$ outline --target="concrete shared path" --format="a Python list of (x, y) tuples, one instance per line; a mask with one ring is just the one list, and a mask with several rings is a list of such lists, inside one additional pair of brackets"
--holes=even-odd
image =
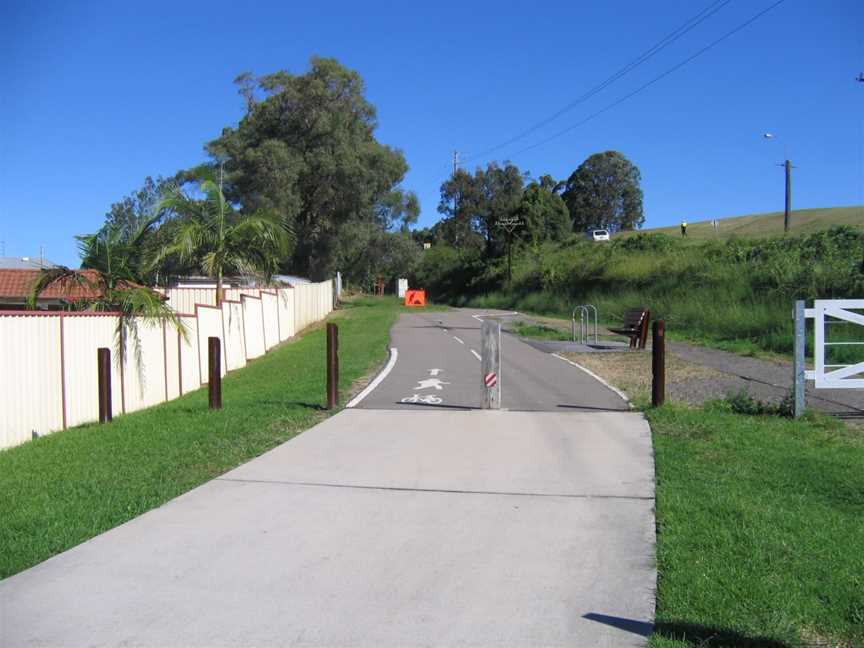
[[(459, 310), (435, 313), (420, 312), (403, 316), (392, 331), (392, 346), (399, 353), (396, 364), (383, 381), (358, 406), (370, 409), (478, 408), (481, 401), (480, 358), (480, 321), (490, 315), (489, 311), (469, 311)], [(523, 411), (628, 411), (627, 403), (617, 393), (583, 371), (576, 370), (566, 359), (538, 351), (515, 337), (504, 333), (502, 339), (501, 402), (504, 409)], [(505, 320), (508, 314), (492, 311), (493, 315)]]
[[(0, 645), (5, 646), (591, 646), (641, 646), (650, 630), (654, 605), (654, 479), (650, 431), (640, 414), (628, 412), (618, 396), (570, 364), (505, 339), (504, 404), (523, 411), (474, 410), (479, 399), (479, 363), (470, 352), (479, 322), (468, 313), (405, 315), (392, 333), (400, 354), (387, 377), (359, 403), (270, 452), (134, 520), (0, 583)], [(448, 408), (400, 399), (435, 391)], [(434, 368), (445, 386), (413, 390)]]

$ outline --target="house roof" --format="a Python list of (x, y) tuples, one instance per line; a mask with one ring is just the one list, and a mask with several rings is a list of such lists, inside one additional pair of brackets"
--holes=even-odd
[(57, 267), (54, 263), (44, 258), (28, 257), (0, 257), (0, 269), (35, 269)]
[[(77, 273), (95, 286), (83, 285), (69, 279), (56, 281), (40, 293), (39, 300), (45, 300), (52, 299), (72, 302), (81, 300), (98, 299), (104, 295), (104, 290), (100, 283), (100, 276), (97, 270), (78, 270)], [(41, 270), (17, 269), (0, 269), (0, 299), (15, 299), (26, 300), (30, 295), (33, 286), (40, 274)], [(136, 288), (143, 287), (136, 283), (121, 281), (117, 288)]]

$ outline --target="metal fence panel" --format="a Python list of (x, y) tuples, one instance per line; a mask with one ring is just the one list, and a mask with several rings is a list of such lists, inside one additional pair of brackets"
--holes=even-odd
[(78, 425), (98, 419), (98, 390), (97, 349), (108, 348), (111, 352), (112, 411), (117, 414), (122, 412), (122, 394), (116, 340), (118, 316), (78, 315), (65, 315), (63, 319), (63, 341), (66, 396), (66, 421), (67, 427)]
[(295, 335), (295, 318), (294, 314), (295, 310), (295, 292), (293, 288), (281, 288), (277, 290), (278, 298), (278, 309), (279, 323), (280, 341), (284, 341)]
[(190, 314), (195, 314), (195, 304), (216, 306), (216, 292), (215, 288), (170, 288), (162, 291), (168, 298), (168, 303), (176, 312)]
[(163, 332), (163, 347), (165, 351), (166, 381), (165, 390), (166, 400), (171, 400), (180, 396), (180, 349), (178, 343), (178, 331), (173, 325), (164, 320), (162, 324)]
[(243, 307), (244, 329), (247, 359), (257, 358), (265, 353), (265, 344), (262, 302), (260, 298), (245, 295), (241, 295), (241, 300)]
[(198, 324), (198, 348), (199, 374), (201, 384), (205, 384), (209, 381), (208, 337), (219, 337), (222, 351), (221, 373), (224, 375), (227, 371), (227, 363), (225, 355), (225, 342), (223, 338), (223, 332), (222, 313), (221, 309), (198, 305), (196, 309)]
[(246, 366), (246, 355), (242, 304), (238, 301), (223, 301), (222, 306), (223, 328), (225, 339), (225, 354), (228, 371)]
[(166, 373), (164, 339), (161, 321), (139, 319), (134, 320), (134, 324), (127, 334), (128, 338), (123, 370), (124, 382), (123, 388), (124, 412), (133, 412), (165, 401), (165, 391)]
[(120, 377), (115, 336), (118, 319), (115, 314), (72, 313), (0, 313), (0, 449), (27, 442), (34, 431), (40, 435), (98, 419), (98, 403), (96, 351), (103, 346), (112, 350), (112, 409), (116, 415), (147, 407), (199, 388), (207, 379), (207, 337), (219, 337), (223, 351), (222, 372), (237, 368), (326, 316), (332, 309), (332, 281), (274, 290), (234, 289), (230, 296), (239, 298), (240, 303), (225, 301), (221, 309), (208, 304), (215, 304), (215, 289), (182, 288), (163, 291), (180, 315), (188, 334), (185, 338), (168, 322), (138, 320), (135, 326), (140, 344), (140, 365), (135, 341), (127, 339), (126, 366)]
[(265, 348), (269, 350), (278, 344), (280, 340), (278, 304), (278, 298), (275, 292), (265, 291), (261, 291), (260, 294), (263, 317), (264, 331), (264, 338)]
[(2, 363), (0, 374), (0, 393), (2, 397), (0, 408), (0, 443), (4, 448), (30, 440), (33, 431), (41, 435), (63, 428), (61, 360), (60, 351), (61, 341), (61, 317), (51, 317), (2, 315), (0, 319), (0, 356)]
[(185, 393), (199, 389), (202, 385), (200, 373), (198, 319), (193, 316), (180, 317), (185, 326), (187, 333), (187, 337), (178, 336), (178, 344), (180, 351), (180, 368), (181, 392)]

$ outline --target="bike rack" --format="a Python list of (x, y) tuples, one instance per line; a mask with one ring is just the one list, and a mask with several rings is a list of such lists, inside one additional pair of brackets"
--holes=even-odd
[(577, 305), (573, 310), (571, 317), (571, 327), (572, 341), (577, 343), (577, 330), (576, 313), (578, 310), (580, 314), (579, 323), (579, 344), (586, 344), (590, 341), (589, 327), (591, 316), (591, 311), (593, 311), (593, 338), (594, 344), (598, 344), (598, 322), (599, 316), (598, 309), (593, 304), (585, 304), (583, 305)]

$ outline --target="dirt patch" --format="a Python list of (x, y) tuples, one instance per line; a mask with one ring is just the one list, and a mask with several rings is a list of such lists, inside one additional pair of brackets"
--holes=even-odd
[[(566, 353), (565, 356), (600, 376), (619, 389), (625, 392), (631, 400), (648, 399), (650, 395), (652, 377), (651, 372), (651, 354), (647, 351), (631, 351), (620, 353)], [(676, 396), (685, 394), (685, 390), (679, 388), (697, 381), (718, 381), (723, 378), (723, 374), (712, 369), (690, 362), (671, 354), (667, 354), (666, 373), (668, 396), (673, 399), (698, 404), (697, 399)]]

